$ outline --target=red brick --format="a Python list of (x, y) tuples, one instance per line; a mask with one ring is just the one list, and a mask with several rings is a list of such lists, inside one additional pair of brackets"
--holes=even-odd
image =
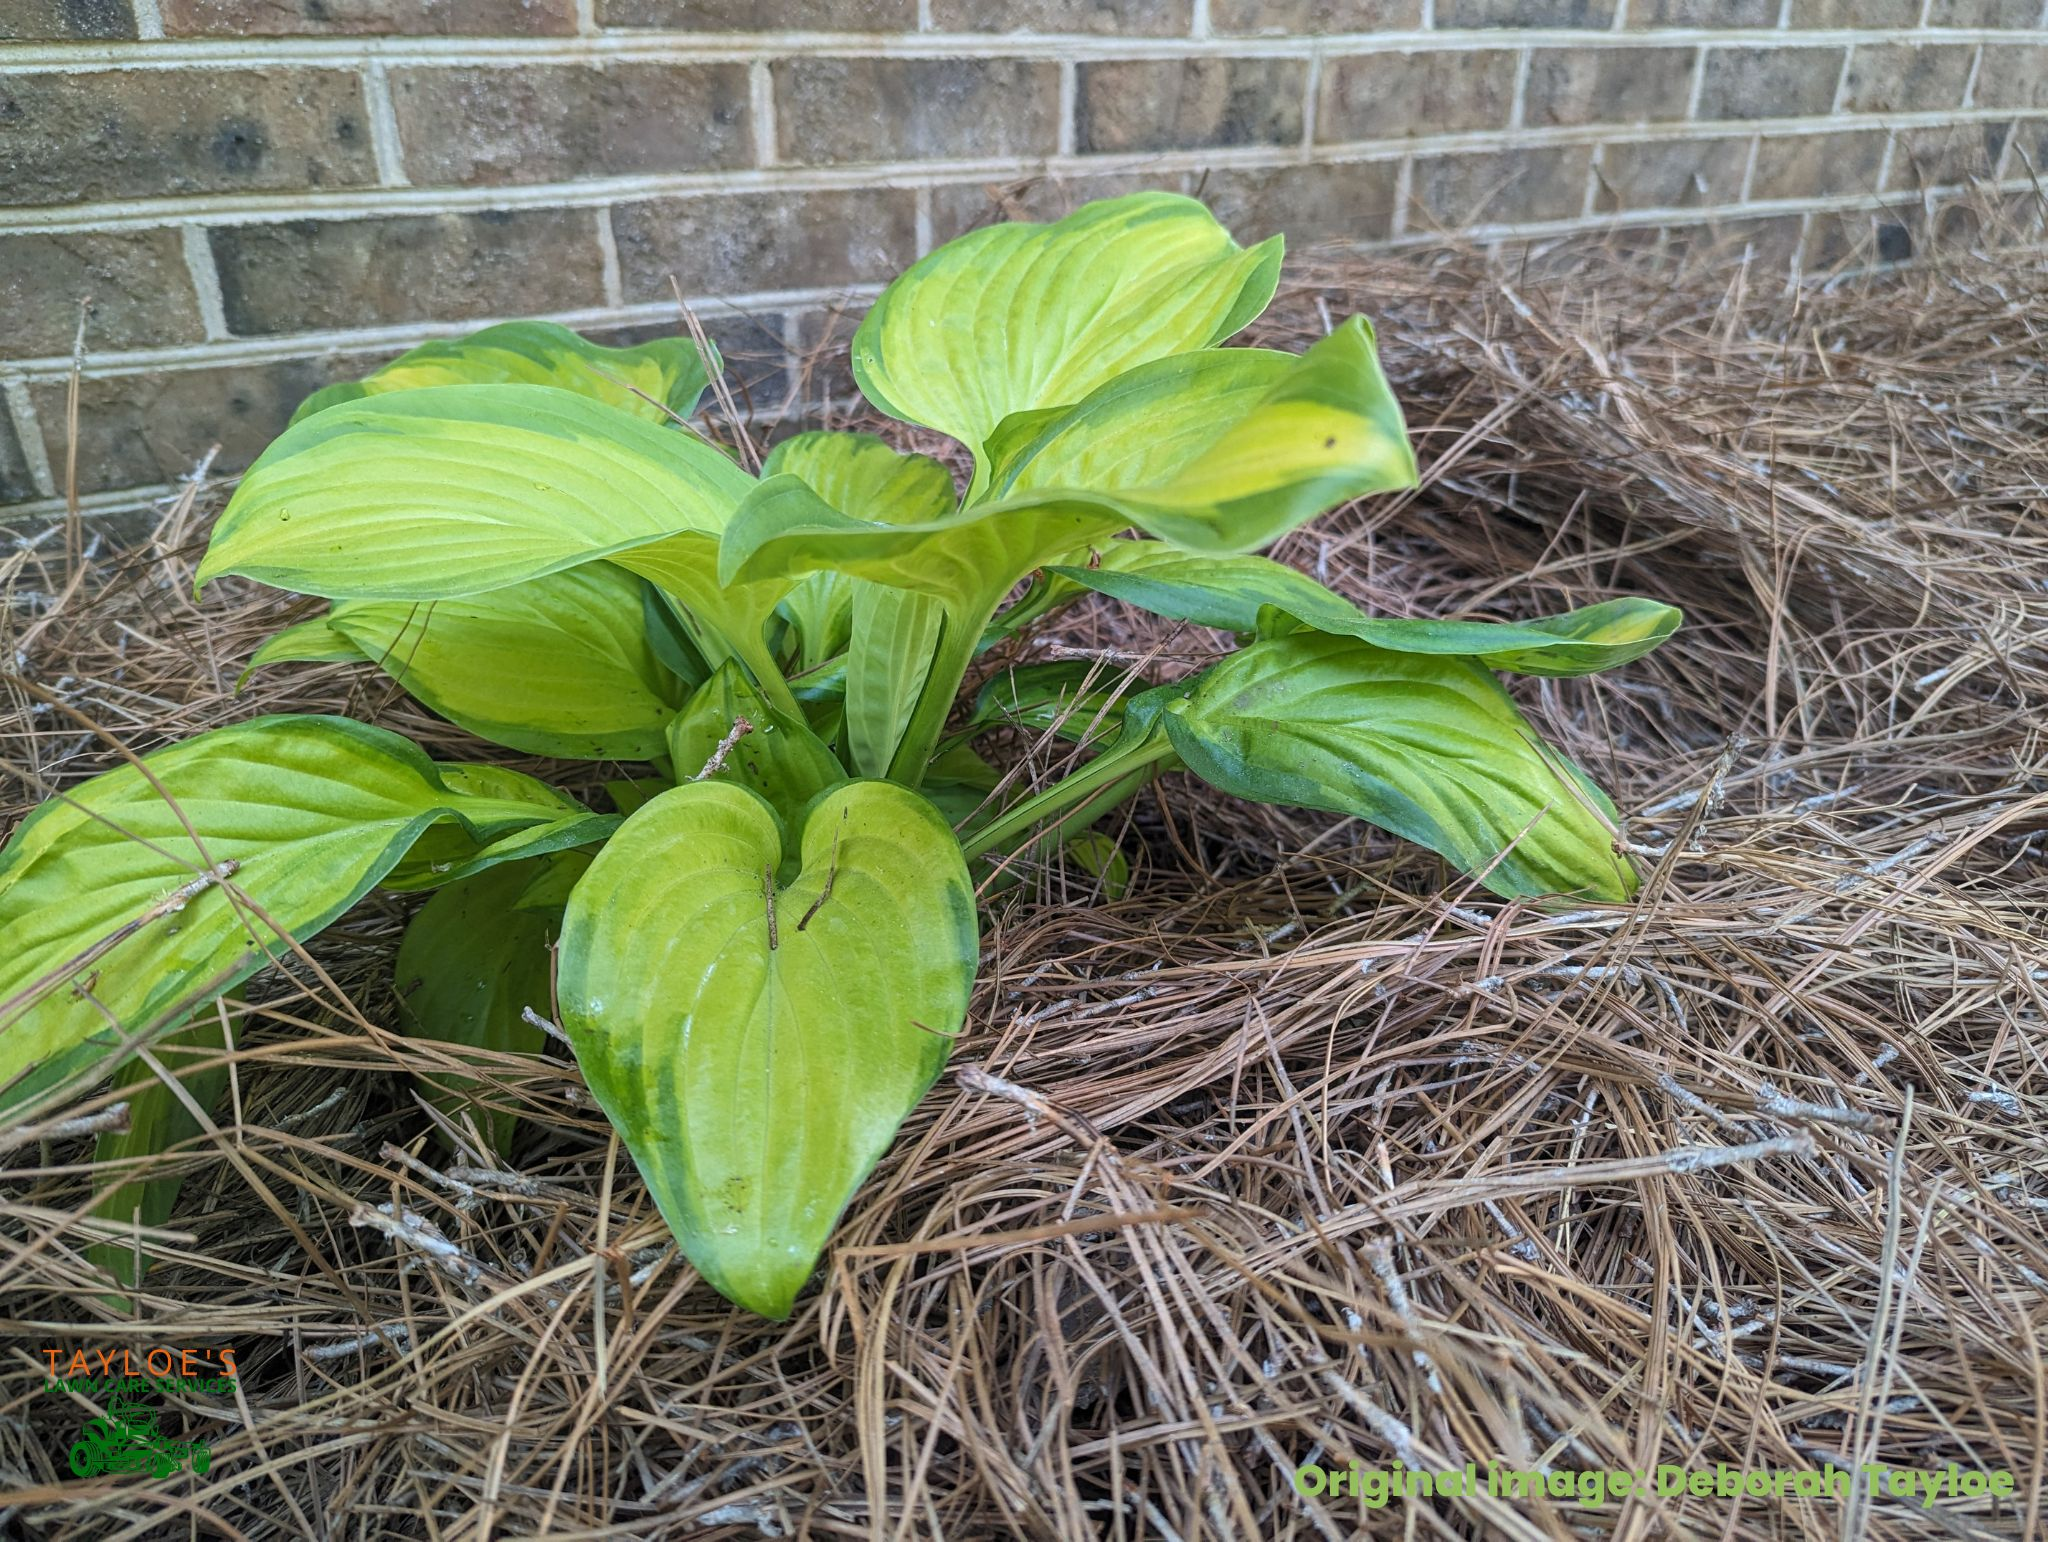
[[(364, 360), (329, 359), (234, 365), (175, 372), (85, 379), (81, 383), (78, 457), (79, 491), (88, 493), (170, 482), (190, 471), (212, 444), (222, 446), (212, 469), (228, 475), (244, 469), (285, 426), (298, 401), (325, 385), (362, 374), (374, 365)], [(67, 381), (36, 386), (33, 395), (52, 469), (65, 465)]]
[(1764, 137), (1760, 142), (1750, 192), (1754, 199), (1793, 199), (1846, 194), (1875, 193), (1888, 134), (1881, 130), (1858, 131)]
[(572, 208), (504, 211), (224, 227), (210, 232), (229, 328), (241, 336), (439, 320), (483, 319), (597, 306), (604, 301), (595, 211)]
[(1984, 47), (1973, 94), (1973, 102), (1980, 107), (2048, 108), (2048, 46), (2027, 46), (2000, 43)]
[(932, 0), (931, 17), (933, 29), (942, 32), (983, 32), (1133, 36), (1186, 36), (1191, 23), (1191, 0)]
[(671, 273), (686, 294), (732, 294), (886, 281), (915, 259), (915, 197), (909, 191), (870, 189), (841, 192), (739, 194), (636, 202), (614, 207), (613, 223), (627, 301), (642, 302), (669, 299)]
[(1575, 46), (1534, 50), (1524, 95), (1524, 121), (1531, 126), (1645, 122), (1685, 118), (1698, 51), (1690, 47), (1650, 47), (1604, 48)]
[(735, 167), (751, 164), (753, 150), (746, 65), (736, 63), (699, 65), (623, 62), (600, 68), (576, 65), (410, 69), (393, 71), (390, 83), (407, 173), (414, 183), (496, 184)]
[(40, 494), (29, 468), (4, 398), (0, 398), (0, 505), (22, 503), (36, 499)]
[(2041, 8), (2032, 0), (1932, 0), (1927, 15), (1927, 24), (1934, 27), (1959, 27), (2021, 30), (2035, 28), (2042, 14)]
[(1416, 157), (1412, 171), (1412, 205), (1408, 221), (1412, 228), (1457, 230), (1470, 226), (1543, 221), (1578, 216), (1583, 210), (1591, 152), (1589, 147), (1567, 146)]
[(972, 157), (1037, 156), (1055, 150), (1059, 68), (1051, 63), (995, 58), (914, 60), (802, 58), (777, 62), (772, 66), (780, 157), (801, 164)]
[(10, 204), (25, 205), (231, 191), (273, 191), (357, 186), (375, 182), (376, 168), (358, 78), (349, 71), (287, 68), (221, 70), (200, 68), (24, 74), (0, 79), (0, 180)]
[(1289, 145), (1301, 142), (1307, 64), (1299, 59), (1204, 59), (1091, 62), (1077, 69), (1076, 147), (1085, 152), (1134, 152), (1260, 144)]
[(1392, 160), (1255, 169), (1220, 169), (1209, 174), (1201, 194), (1219, 220), (1246, 244), (1280, 231), (1288, 237), (1291, 248), (1318, 242), (1360, 243), (1383, 240), (1391, 235), (1399, 164)]
[(0, 16), (0, 40), (127, 40), (138, 36), (130, 0), (9, 0)]
[(92, 303), (86, 334), (89, 349), (131, 348), (170, 345), (200, 340), (204, 333), (179, 234), (171, 229), (92, 233), (29, 233), (0, 237), (0, 312), (10, 319), (0, 335), (0, 357), (30, 357), (68, 354), (75, 342), (79, 301), (89, 298)]
[(1702, 28), (1767, 28), (1775, 25), (1779, 14), (1779, 0), (1629, 0), (1625, 25), (1632, 29), (1671, 27)]
[(788, 30), (891, 34), (917, 31), (917, 0), (598, 0), (597, 19), (602, 26), (643, 27), (716, 32), (772, 32)]
[(1792, 28), (1854, 28), (1865, 29), (1915, 26), (1918, 22), (1922, 0), (1791, 0), (1789, 23)]
[(491, 36), (571, 35), (576, 31), (575, 0), (161, 0), (165, 30), (168, 36), (472, 35)]
[(1435, 23), (1438, 28), (1553, 27), (1605, 30), (1612, 24), (1616, 0), (1436, 0)]
[(1850, 55), (1843, 104), (1848, 111), (1866, 113), (1935, 111), (1960, 106), (1976, 52), (1974, 44), (1858, 44)]
[(1710, 138), (1605, 144), (1596, 171), (1596, 207), (1603, 211), (1661, 208), (1709, 207), (1739, 201), (1754, 136), (1746, 135)]
[(1789, 47), (1778, 45), (1713, 46), (1706, 51), (1698, 116), (1704, 119), (1727, 119), (1820, 116), (1831, 111), (1846, 52), (1842, 47)]
[(1889, 190), (1912, 190), (1958, 185), (1993, 175), (2010, 136), (2011, 125), (2002, 122), (1947, 125), (1901, 130), (1895, 137), (1886, 185)]
[(1323, 67), (1315, 137), (1323, 143), (1386, 139), (1506, 127), (1511, 108), (1518, 55), (1511, 50), (1406, 51), (1334, 58)]
[(1218, 35), (1246, 34), (1291, 36), (1412, 30), (1422, 26), (1422, 0), (1212, 0), (1211, 28)]
[(1145, 190), (1184, 192), (1184, 177), (1143, 172), (1099, 175), (1025, 177), (1009, 183), (980, 183), (944, 185), (931, 190), (933, 242), (942, 243), (983, 225), (1005, 221), (1053, 222), (1087, 202)]

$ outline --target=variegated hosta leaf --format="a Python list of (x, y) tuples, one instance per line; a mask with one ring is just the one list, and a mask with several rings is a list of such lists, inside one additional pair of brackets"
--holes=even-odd
[(1187, 549), (1226, 554), (1266, 544), (1323, 510), (1354, 496), (1413, 484), (1414, 459), (1363, 320), (1355, 317), (1300, 357), (1251, 349), (1213, 350), (1170, 358), (1132, 371), (1048, 423), (1000, 466), (988, 500), (937, 519), (894, 525), (850, 518), (791, 477), (766, 479), (748, 499), (722, 536), (720, 575), (743, 582), (831, 569), (932, 595), (950, 610), (985, 609), (984, 597), (1005, 594), (1025, 572), (1134, 524)]
[(427, 830), (453, 823), (472, 848), (552, 818), (531, 800), (464, 793), (448, 786), (420, 750), (396, 735), (341, 718), (276, 716), (218, 729), (143, 758), (84, 783), (32, 811), (0, 852), (0, 1089), (29, 1072), (29, 1080), (0, 1094), (9, 1103), (85, 1068), (115, 1048), (121, 1034), (168, 1026), (335, 920), (385, 876)]
[(956, 690), (994, 609), (1024, 574), (1133, 524), (1188, 548), (1228, 553), (1260, 546), (1348, 497), (1413, 484), (1415, 464), (1363, 320), (1353, 318), (1301, 357), (1251, 350), (1212, 350), (1159, 360), (1116, 379), (1067, 413), (1055, 415), (1007, 454), (986, 499), (939, 519), (894, 526), (852, 518), (826, 504), (805, 484), (787, 475), (763, 481), (732, 521), (721, 541), (720, 574), (730, 582), (791, 581), (810, 571), (833, 570), (930, 596), (946, 611), (946, 628), (928, 682), (888, 773), (914, 783), (937, 738)]
[(1352, 639), (1305, 632), (1252, 644), (1174, 691), (1161, 719), (1173, 749), (1192, 772), (1226, 792), (1254, 800), (1351, 814), (1435, 851), (1504, 895), (1567, 895), (1591, 900), (1624, 901), (1636, 888), (1635, 873), (1614, 847), (1612, 806), (1580, 769), (1542, 742), (1491, 674), (1472, 659), (1391, 652)]
[(649, 643), (639, 578), (601, 560), (490, 592), (431, 602), (353, 600), (336, 603), (327, 624), (430, 709), (482, 738), (533, 754), (583, 760), (644, 760), (663, 752), (665, 724), (685, 693)]
[[(574, 889), (566, 916), (558, 984), (560, 1011), (587, 1083), (621, 1135), (690, 1262), (726, 1297), (775, 1319), (787, 1316), (847, 1201), (939, 1072), (963, 1023), (978, 956), (974, 895), (959, 848), (940, 813), (915, 793), (886, 782), (851, 782), (817, 800), (802, 827), (798, 851), (786, 852), (779, 819), (748, 789), (708, 781), (663, 792), (635, 814)], [(784, 884), (773, 877), (794, 856), (795, 876)]]
[[(943, 613), (929, 596), (872, 584), (828, 569), (805, 576), (782, 602), (803, 633), (802, 666), (810, 670), (839, 653), (846, 658), (843, 728), (848, 758), (858, 774), (880, 776), (886, 772), (929, 671)], [(779, 444), (763, 464), (763, 476), (794, 475), (831, 507), (856, 518), (884, 524), (912, 523), (944, 516), (958, 501), (949, 471), (930, 457), (900, 454), (872, 435), (812, 431)]]
[(867, 399), (894, 417), (941, 430), (968, 445), (977, 456), (976, 490), (986, 481), (985, 445), (1009, 415), (1074, 404), (1117, 376), (1149, 361), (1219, 344), (1263, 311), (1277, 285), (1283, 243), (1276, 237), (1245, 251), (1202, 204), (1174, 194), (1146, 192), (1089, 204), (1055, 224), (1006, 223), (974, 231), (940, 247), (896, 279), (867, 314), (852, 344), (853, 373)]
[(1647, 654), (1673, 633), (1684, 619), (1676, 608), (1643, 598), (1617, 599), (1525, 623), (1375, 618), (1300, 572), (1259, 556), (1214, 557), (1184, 552), (1164, 542), (1139, 540), (1103, 542), (1090, 566), (1060, 565), (1048, 570), (1068, 580), (1161, 615), (1234, 632), (1276, 634), (1305, 628), (1359, 639), (1392, 651), (1473, 656), (1490, 668), (1545, 676), (1574, 676), (1615, 667)]
[[(552, 386), (583, 395), (660, 424), (692, 415), (708, 381), (706, 362), (690, 338), (659, 339), (631, 348), (605, 348), (556, 323), (520, 320), (487, 327), (463, 337), (431, 341), (413, 349), (361, 379), (328, 387), (307, 398), (293, 414), (293, 424), (330, 407), (393, 391), (443, 385), (516, 384)], [(720, 363), (714, 348), (709, 359), (714, 374)]]

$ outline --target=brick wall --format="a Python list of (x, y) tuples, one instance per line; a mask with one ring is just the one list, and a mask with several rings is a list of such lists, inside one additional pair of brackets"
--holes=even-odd
[(1197, 192), (1243, 235), (1396, 244), (1450, 228), (1513, 241), (1600, 226), (1731, 225), (1808, 264), (1854, 252), (1906, 256), (1953, 195), (1986, 179), (2025, 189), (2048, 148), (2048, 9), (2042, 0), (0, 0), (0, 443), (0, 517), (39, 521), (64, 501), (67, 391), (81, 300), (88, 296), (76, 476), (86, 510), (130, 510), (161, 494), (215, 442), (220, 471), (244, 466), (306, 392), (425, 338), (504, 316), (542, 314), (618, 338), (674, 329), (674, 281), (734, 361), (738, 385), (762, 415), (800, 416), (850, 383), (790, 365), (916, 255), (989, 215), (992, 188), (1013, 211), (1056, 214), (1080, 199), (1150, 185)]

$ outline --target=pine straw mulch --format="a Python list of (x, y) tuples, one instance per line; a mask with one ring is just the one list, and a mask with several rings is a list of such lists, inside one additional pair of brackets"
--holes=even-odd
[[(406, 1072), (446, 1072), (446, 1056), (395, 1036), (389, 959), (408, 905), (376, 897), (236, 1011), (232, 1106), (182, 1158), (185, 1197), (135, 1312), (105, 1308), (84, 1259), (89, 1143), (23, 1143), (9, 1159), (0, 1236), (0, 1530), (65, 1537), (901, 1536), (1226, 1537), (2023, 1535), (2040, 1528), (2048, 1364), (2048, 1066), (2043, 1063), (2048, 574), (2048, 266), (2037, 249), (1946, 253), (1921, 270), (1788, 288), (1755, 254), (1577, 248), (1499, 268), (1457, 249), (1301, 267), (1258, 338), (1297, 345), (1351, 309), (1373, 314), (1421, 449), (1425, 488), (1324, 519), (1289, 542), (1290, 557), (1385, 614), (1529, 616), (1632, 591), (1681, 603), (1689, 626), (1656, 656), (1605, 679), (1520, 686), (1531, 712), (1614, 792), (1648, 881), (1638, 904), (1557, 912), (1501, 901), (1353, 821), (1241, 805), (1172, 777), (1117, 827), (1137, 869), (1127, 897), (1107, 901), (1078, 870), (1043, 872), (990, 918), (982, 985), (955, 1063), (846, 1216), (824, 1272), (787, 1325), (732, 1311), (674, 1257), (634, 1175), (560, 1055), (501, 1063), (491, 1096), (526, 1120), (511, 1151), (445, 1153)], [(460, 758), (491, 754), (358, 670), (294, 666), (232, 691), (256, 639), (306, 604), (227, 583), (195, 605), (188, 579), (214, 489), (138, 550), (92, 556), (67, 580), (58, 537), (11, 560), (5, 816), (109, 761), (106, 733), (135, 748), (270, 709), (356, 711)], [(1875, 1498), (1416, 1499), (1381, 1508), (1293, 1491), (1297, 1464), (1365, 1465), (2009, 1469), (2018, 1501)], [(44, 1346), (234, 1345), (240, 1398), (168, 1402), (165, 1429), (213, 1443), (206, 1477), (73, 1479), (63, 1454), (89, 1408), (43, 1394)], [(1060, 645), (1182, 669), (1220, 641), (1097, 608), (1064, 619)], [(361, 1221), (382, 1206), (417, 1216), (400, 1237)]]

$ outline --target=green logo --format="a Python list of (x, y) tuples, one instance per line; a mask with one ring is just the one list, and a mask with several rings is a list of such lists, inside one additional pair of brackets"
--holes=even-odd
[(172, 1442), (157, 1430), (158, 1410), (136, 1398), (122, 1396), (109, 1403), (109, 1418), (89, 1419), (68, 1453), (71, 1471), (81, 1477), (112, 1473), (147, 1472), (160, 1481), (188, 1465), (195, 1474), (207, 1474), (211, 1464), (210, 1446), (205, 1442)]

